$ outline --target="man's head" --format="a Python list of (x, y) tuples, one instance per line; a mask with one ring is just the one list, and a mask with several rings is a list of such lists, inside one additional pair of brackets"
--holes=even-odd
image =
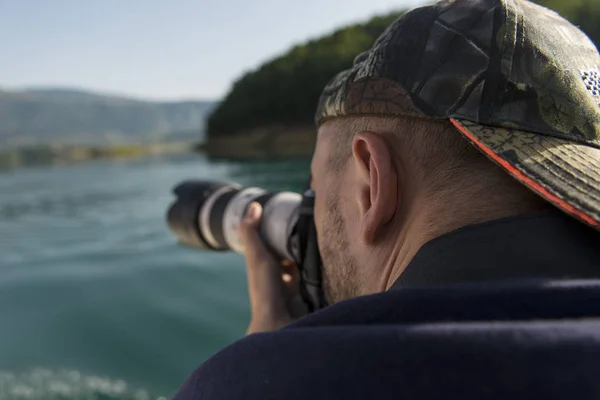
[(415, 9), (394, 22), (367, 52), (358, 56), (353, 67), (335, 76), (322, 93), (316, 116), (319, 133), (312, 165), (313, 187), (316, 193), (315, 217), (324, 264), (324, 282), (330, 302), (387, 289), (425, 242), (441, 234), (463, 226), (535, 210), (551, 204), (592, 227), (600, 228), (600, 56), (594, 44), (577, 28), (552, 11), (523, 0), (444, 0), (434, 5)]
[(541, 209), (549, 205), (528, 190), (491, 162), (465, 139), (449, 122), (410, 118), (370, 117), (348, 117), (329, 121), (320, 127), (312, 167), (312, 187), (316, 194), (315, 218), (324, 265), (324, 283), (329, 302), (335, 302), (360, 295), (378, 292), (388, 288), (423, 244), (435, 237), (463, 226)]

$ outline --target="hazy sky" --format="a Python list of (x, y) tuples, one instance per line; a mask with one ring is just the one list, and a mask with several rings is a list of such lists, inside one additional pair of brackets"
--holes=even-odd
[(292, 45), (329, 32), (348, 23), (363, 21), (375, 14), (425, 4), (425, 0), (0, 0), (0, 86), (11, 89), (27, 86), (63, 86), (89, 89), (155, 99), (218, 98), (225, 94), (233, 80), (246, 71), (287, 50)]

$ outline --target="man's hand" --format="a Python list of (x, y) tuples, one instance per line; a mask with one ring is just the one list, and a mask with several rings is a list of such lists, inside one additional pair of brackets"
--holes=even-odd
[(281, 263), (266, 249), (259, 235), (259, 227), (262, 214), (262, 207), (257, 203), (251, 203), (240, 227), (241, 240), (244, 245), (247, 270), (248, 287), (251, 310), (251, 320), (246, 334), (272, 331), (280, 328), (306, 313), (306, 308), (299, 293), (298, 278), (298, 269), (296, 265), (290, 262)]

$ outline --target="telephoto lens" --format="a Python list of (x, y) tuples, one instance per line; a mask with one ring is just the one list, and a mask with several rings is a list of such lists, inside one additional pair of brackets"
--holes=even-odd
[(253, 202), (258, 202), (263, 208), (260, 231), (263, 242), (275, 256), (281, 259), (298, 262), (299, 258), (297, 241), (294, 237), (294, 228), (298, 220), (299, 208), (302, 201), (302, 194), (290, 192), (272, 192), (256, 187), (245, 188), (235, 183), (220, 181), (195, 180), (181, 183), (173, 189), (176, 199), (167, 211), (167, 221), (170, 228), (182, 244), (203, 250), (244, 252), (238, 230), (243, 217), (249, 205)]

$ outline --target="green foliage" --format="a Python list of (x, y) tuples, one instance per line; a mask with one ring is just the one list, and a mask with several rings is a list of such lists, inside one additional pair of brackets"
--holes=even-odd
[[(376, 39), (402, 12), (396, 12), (391, 14), (374, 18), (364, 24), (353, 25), (339, 30), (330, 35), (294, 47), (287, 53), (266, 63), (256, 70), (248, 73), (235, 82), (226, 98), (214, 111), (210, 116), (207, 123), (207, 132), (209, 136), (225, 136), (254, 128), (272, 125), (281, 125), (311, 124), (320, 93), (328, 81), (337, 73), (350, 67), (355, 57), (370, 47)], [(596, 44), (600, 43), (600, 0), (533, 0), (555, 10), (581, 28)]]
[(293, 48), (286, 54), (268, 62), (256, 70), (248, 73), (235, 82), (229, 94), (210, 116), (207, 122), (207, 134), (229, 135), (239, 131), (272, 124), (284, 124), (311, 123), (319, 96), (324, 86), (339, 71), (349, 68), (358, 54), (367, 50), (388, 26), (403, 13), (397, 12), (385, 16), (375, 17), (365, 24), (357, 24), (338, 30), (332, 34)]
[(534, 2), (554, 10), (577, 26), (589, 36), (591, 40), (595, 43), (597, 48), (600, 43), (600, 0), (533, 0)]

